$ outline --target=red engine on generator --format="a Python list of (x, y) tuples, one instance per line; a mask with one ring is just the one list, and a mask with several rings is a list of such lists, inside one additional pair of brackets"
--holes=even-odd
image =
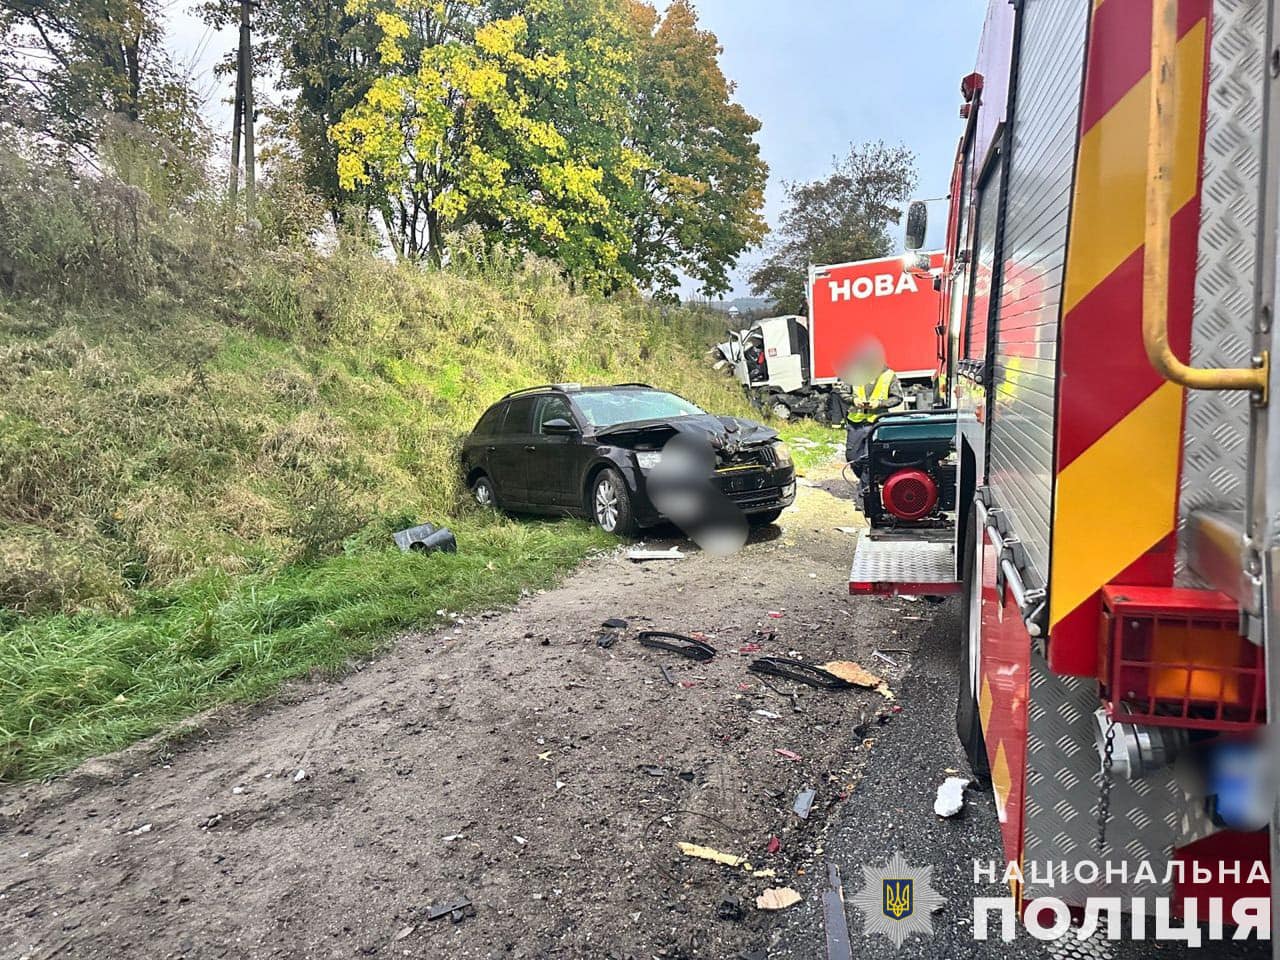
[(900, 520), (915, 521), (924, 518), (932, 512), (938, 501), (938, 488), (934, 480), (923, 469), (909, 468), (894, 472), (882, 485), (882, 498), (885, 509)]

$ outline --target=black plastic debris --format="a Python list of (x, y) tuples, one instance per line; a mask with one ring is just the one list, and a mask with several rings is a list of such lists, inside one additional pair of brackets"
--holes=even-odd
[(721, 920), (738, 922), (742, 920), (744, 916), (742, 904), (740, 899), (736, 897), (726, 897), (720, 901), (717, 907), (717, 918)]
[(436, 528), (433, 524), (426, 523), (395, 532), (392, 537), (402, 552), (438, 552), (457, 553), (457, 541), (455, 535), (447, 528)]
[(613, 630), (625, 630), (629, 626), (628, 621), (620, 618), (609, 618), (603, 622), (602, 627)]
[(824, 927), (826, 938), (828, 960), (852, 960), (851, 940), (845, 911), (842, 880), (838, 865), (828, 862), (828, 888), (822, 896)]
[(675, 653), (702, 662), (715, 658), (716, 650), (706, 642), (676, 633), (664, 631), (644, 631), (637, 635), (638, 642), (643, 646)]
[(764, 657), (754, 660), (748, 667), (748, 671), (760, 674), (780, 677), (822, 689), (833, 690), (842, 690), (854, 688), (853, 684), (820, 667), (789, 658), (775, 657)]
[(427, 921), (433, 921), (448, 915), (453, 923), (459, 923), (466, 917), (475, 916), (476, 912), (474, 906), (468, 897), (462, 897), (455, 901), (434, 905), (428, 908), (427, 915)]

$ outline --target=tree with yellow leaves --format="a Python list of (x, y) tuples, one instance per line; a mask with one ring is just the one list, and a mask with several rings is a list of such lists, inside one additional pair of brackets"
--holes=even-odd
[(763, 187), (767, 172), (753, 138), (760, 124), (732, 100), (732, 87), (720, 73), (715, 36), (700, 30), (688, 0), (676, 0), (664, 18), (642, 0), (348, 0), (348, 11), (372, 23), (379, 72), (357, 105), (331, 128), (340, 185), (370, 197), (398, 254), (444, 262), (448, 233), (468, 224), (479, 227), (489, 243), (506, 243), (558, 260), (574, 280), (602, 290), (639, 283), (656, 290), (670, 289), (689, 275), (708, 293), (723, 291), (736, 256), (763, 236)]

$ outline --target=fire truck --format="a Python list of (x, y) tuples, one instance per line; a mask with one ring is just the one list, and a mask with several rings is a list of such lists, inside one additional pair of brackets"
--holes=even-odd
[[(954, 164), (942, 285), (943, 411), (885, 417), (871, 443), (892, 480), (892, 449), (911, 428), (934, 438), (932, 470), (948, 470), (956, 492), (948, 523), (880, 528), (858, 540), (849, 587), (856, 594), (957, 594), (961, 672), (956, 727), (973, 767), (993, 788), (1015, 903), (1056, 896), (1075, 908), (1098, 896), (1171, 904), (1174, 912), (1221, 897), (1230, 925), (1234, 906), (1272, 895), (1265, 879), (1276, 859), (1276, 795), (1266, 719), (1276, 708), (1280, 657), (1267, 657), (1276, 634), (1280, 517), (1280, 417), (1273, 418), (1280, 182), (1280, 1), (1266, 0), (990, 0), (974, 71), (960, 83), (962, 131)], [(920, 245), (927, 213), (914, 205), (908, 217), (908, 249)], [(1087, 860), (1116, 867), (1103, 875), (1070, 868)]]

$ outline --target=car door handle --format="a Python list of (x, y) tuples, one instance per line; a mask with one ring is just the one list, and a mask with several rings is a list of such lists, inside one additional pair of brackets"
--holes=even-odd
[(536, 445), (532, 444), (528, 444), (524, 446), (525, 450), (529, 452), (533, 452), (537, 449)]
[(487, 447), (487, 451), (490, 452), (495, 452), (497, 448), (495, 445), (490, 445), (488, 446)]

